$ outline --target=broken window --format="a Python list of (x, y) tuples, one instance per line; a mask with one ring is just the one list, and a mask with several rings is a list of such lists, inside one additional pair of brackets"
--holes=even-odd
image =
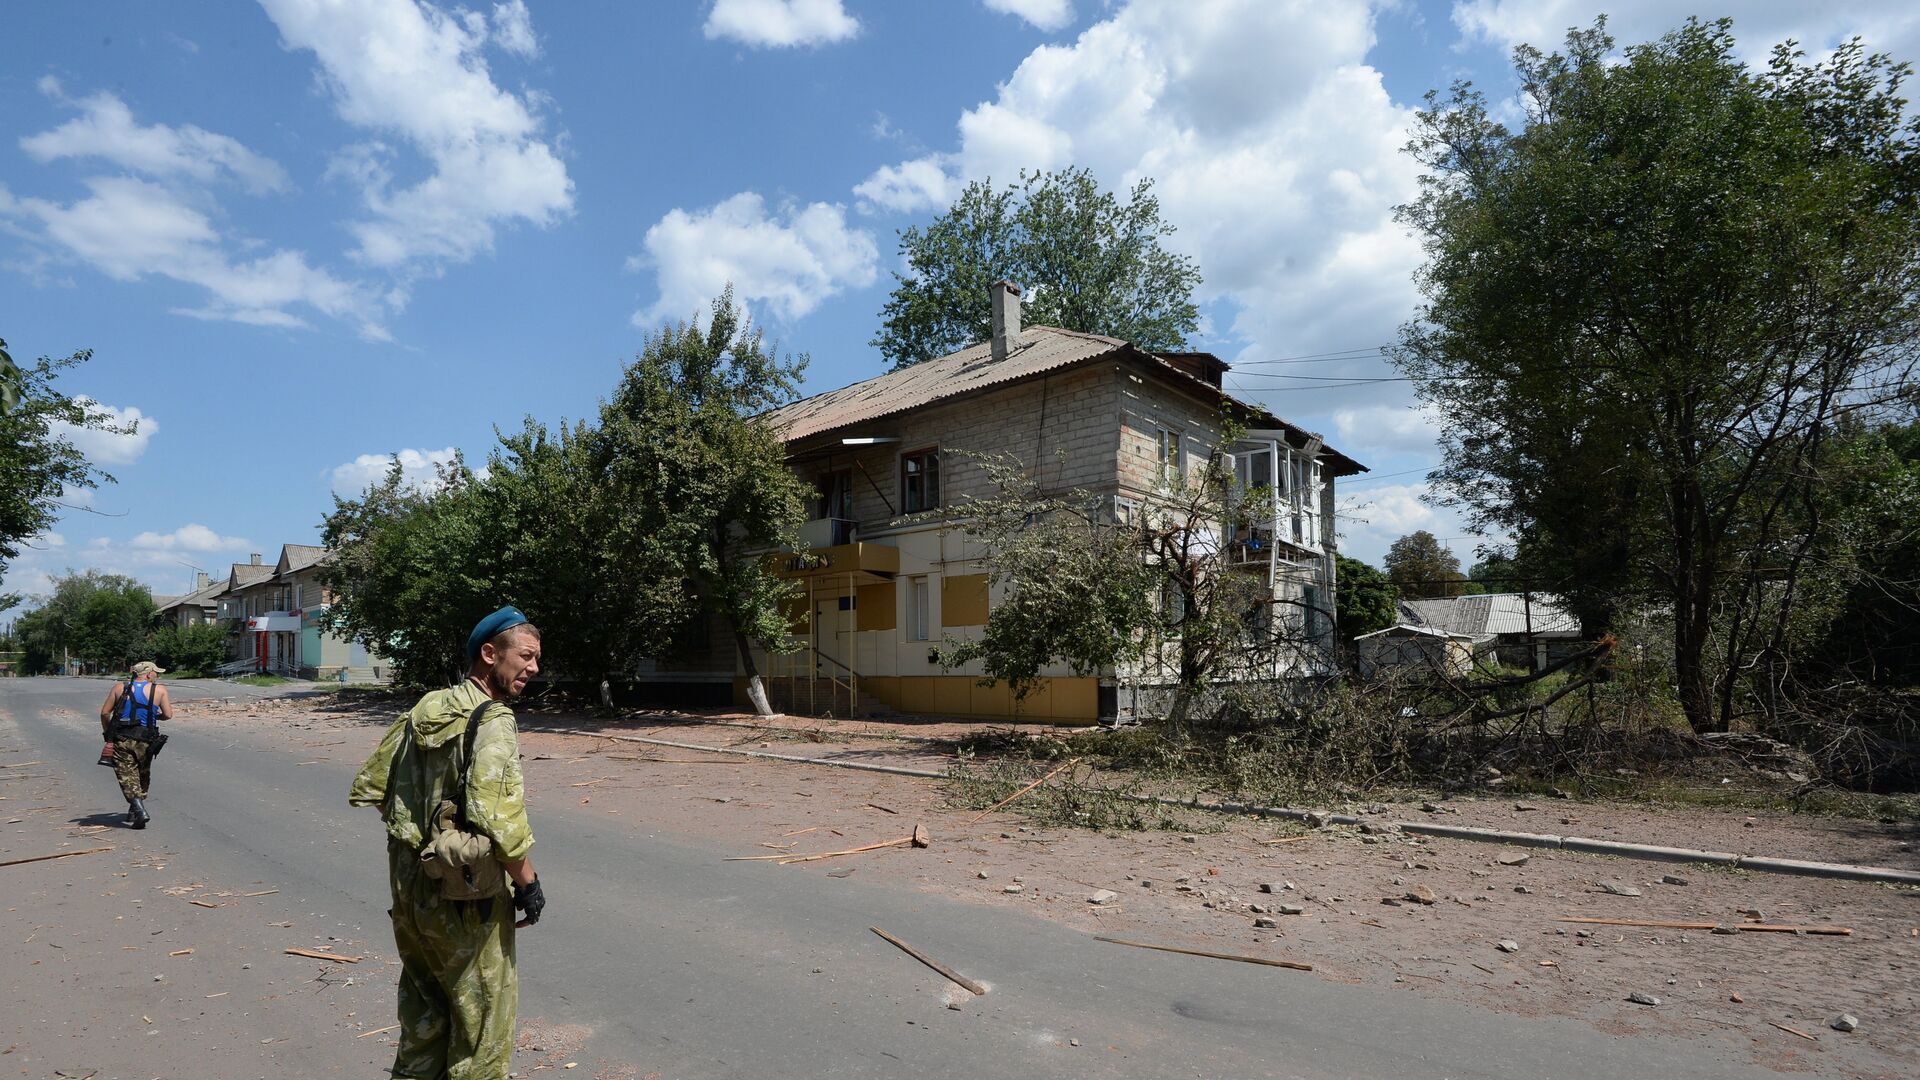
[(1183, 474), (1182, 446), (1180, 433), (1166, 428), (1157, 428), (1155, 432), (1156, 446), (1156, 456), (1161, 481), (1170, 482)]

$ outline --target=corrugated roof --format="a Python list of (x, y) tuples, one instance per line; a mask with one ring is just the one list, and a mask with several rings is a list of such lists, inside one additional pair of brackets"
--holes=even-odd
[(1024, 327), (1006, 360), (994, 361), (989, 343), (983, 342), (950, 354), (783, 406), (765, 415), (789, 443), (908, 411), (933, 402), (1028, 377), (1073, 366), (1128, 347), (1123, 340), (1041, 326)]
[[(1173, 380), (1234, 403), (1256, 418), (1255, 427), (1283, 428), (1304, 440), (1315, 436), (1255, 405), (1231, 398), (1217, 384), (1195, 375), (1200, 354), (1172, 353), (1173, 359), (1141, 351), (1121, 339), (1037, 325), (1023, 328), (1006, 360), (994, 361), (989, 342), (977, 343), (959, 351), (773, 409), (764, 415), (790, 443), (897, 415), (950, 398), (1087, 363), (1109, 355), (1127, 354), (1154, 366)], [(1323, 449), (1338, 476), (1367, 471), (1366, 467), (1327, 445)]]
[(324, 546), (287, 544), (283, 546), (280, 562), (282, 568), (277, 572), (292, 573), (305, 569), (324, 561), (328, 553)]
[(1579, 623), (1551, 595), (1509, 593), (1476, 595), (1442, 599), (1402, 600), (1399, 605), (1403, 618), (1411, 624), (1479, 638), (1493, 635), (1526, 633), (1530, 624), (1534, 635), (1566, 635), (1579, 633)]

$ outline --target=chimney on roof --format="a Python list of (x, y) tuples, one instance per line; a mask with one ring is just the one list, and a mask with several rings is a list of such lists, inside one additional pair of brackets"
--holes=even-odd
[(210, 579), (208, 573), (203, 571), (196, 572), (196, 582), (194, 588), (195, 592), (205, 589), (210, 583)]
[(1006, 360), (1021, 330), (1021, 290), (1016, 284), (1002, 278), (990, 286), (992, 306), (990, 355), (994, 361)]
[(262, 553), (252, 553), (250, 557), (251, 565), (257, 566), (262, 564)]

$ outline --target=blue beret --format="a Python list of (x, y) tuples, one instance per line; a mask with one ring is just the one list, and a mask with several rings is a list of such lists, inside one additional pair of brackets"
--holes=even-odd
[(466, 651), (469, 662), (478, 660), (482, 646), (507, 629), (531, 622), (524, 614), (513, 606), (505, 606), (482, 619), (474, 628), (468, 639)]

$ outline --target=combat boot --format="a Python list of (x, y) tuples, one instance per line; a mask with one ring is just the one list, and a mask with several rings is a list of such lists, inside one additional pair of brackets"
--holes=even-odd
[(136, 829), (144, 829), (150, 820), (150, 816), (145, 808), (143, 800), (137, 798), (130, 801), (130, 816), (132, 820), (132, 827)]

